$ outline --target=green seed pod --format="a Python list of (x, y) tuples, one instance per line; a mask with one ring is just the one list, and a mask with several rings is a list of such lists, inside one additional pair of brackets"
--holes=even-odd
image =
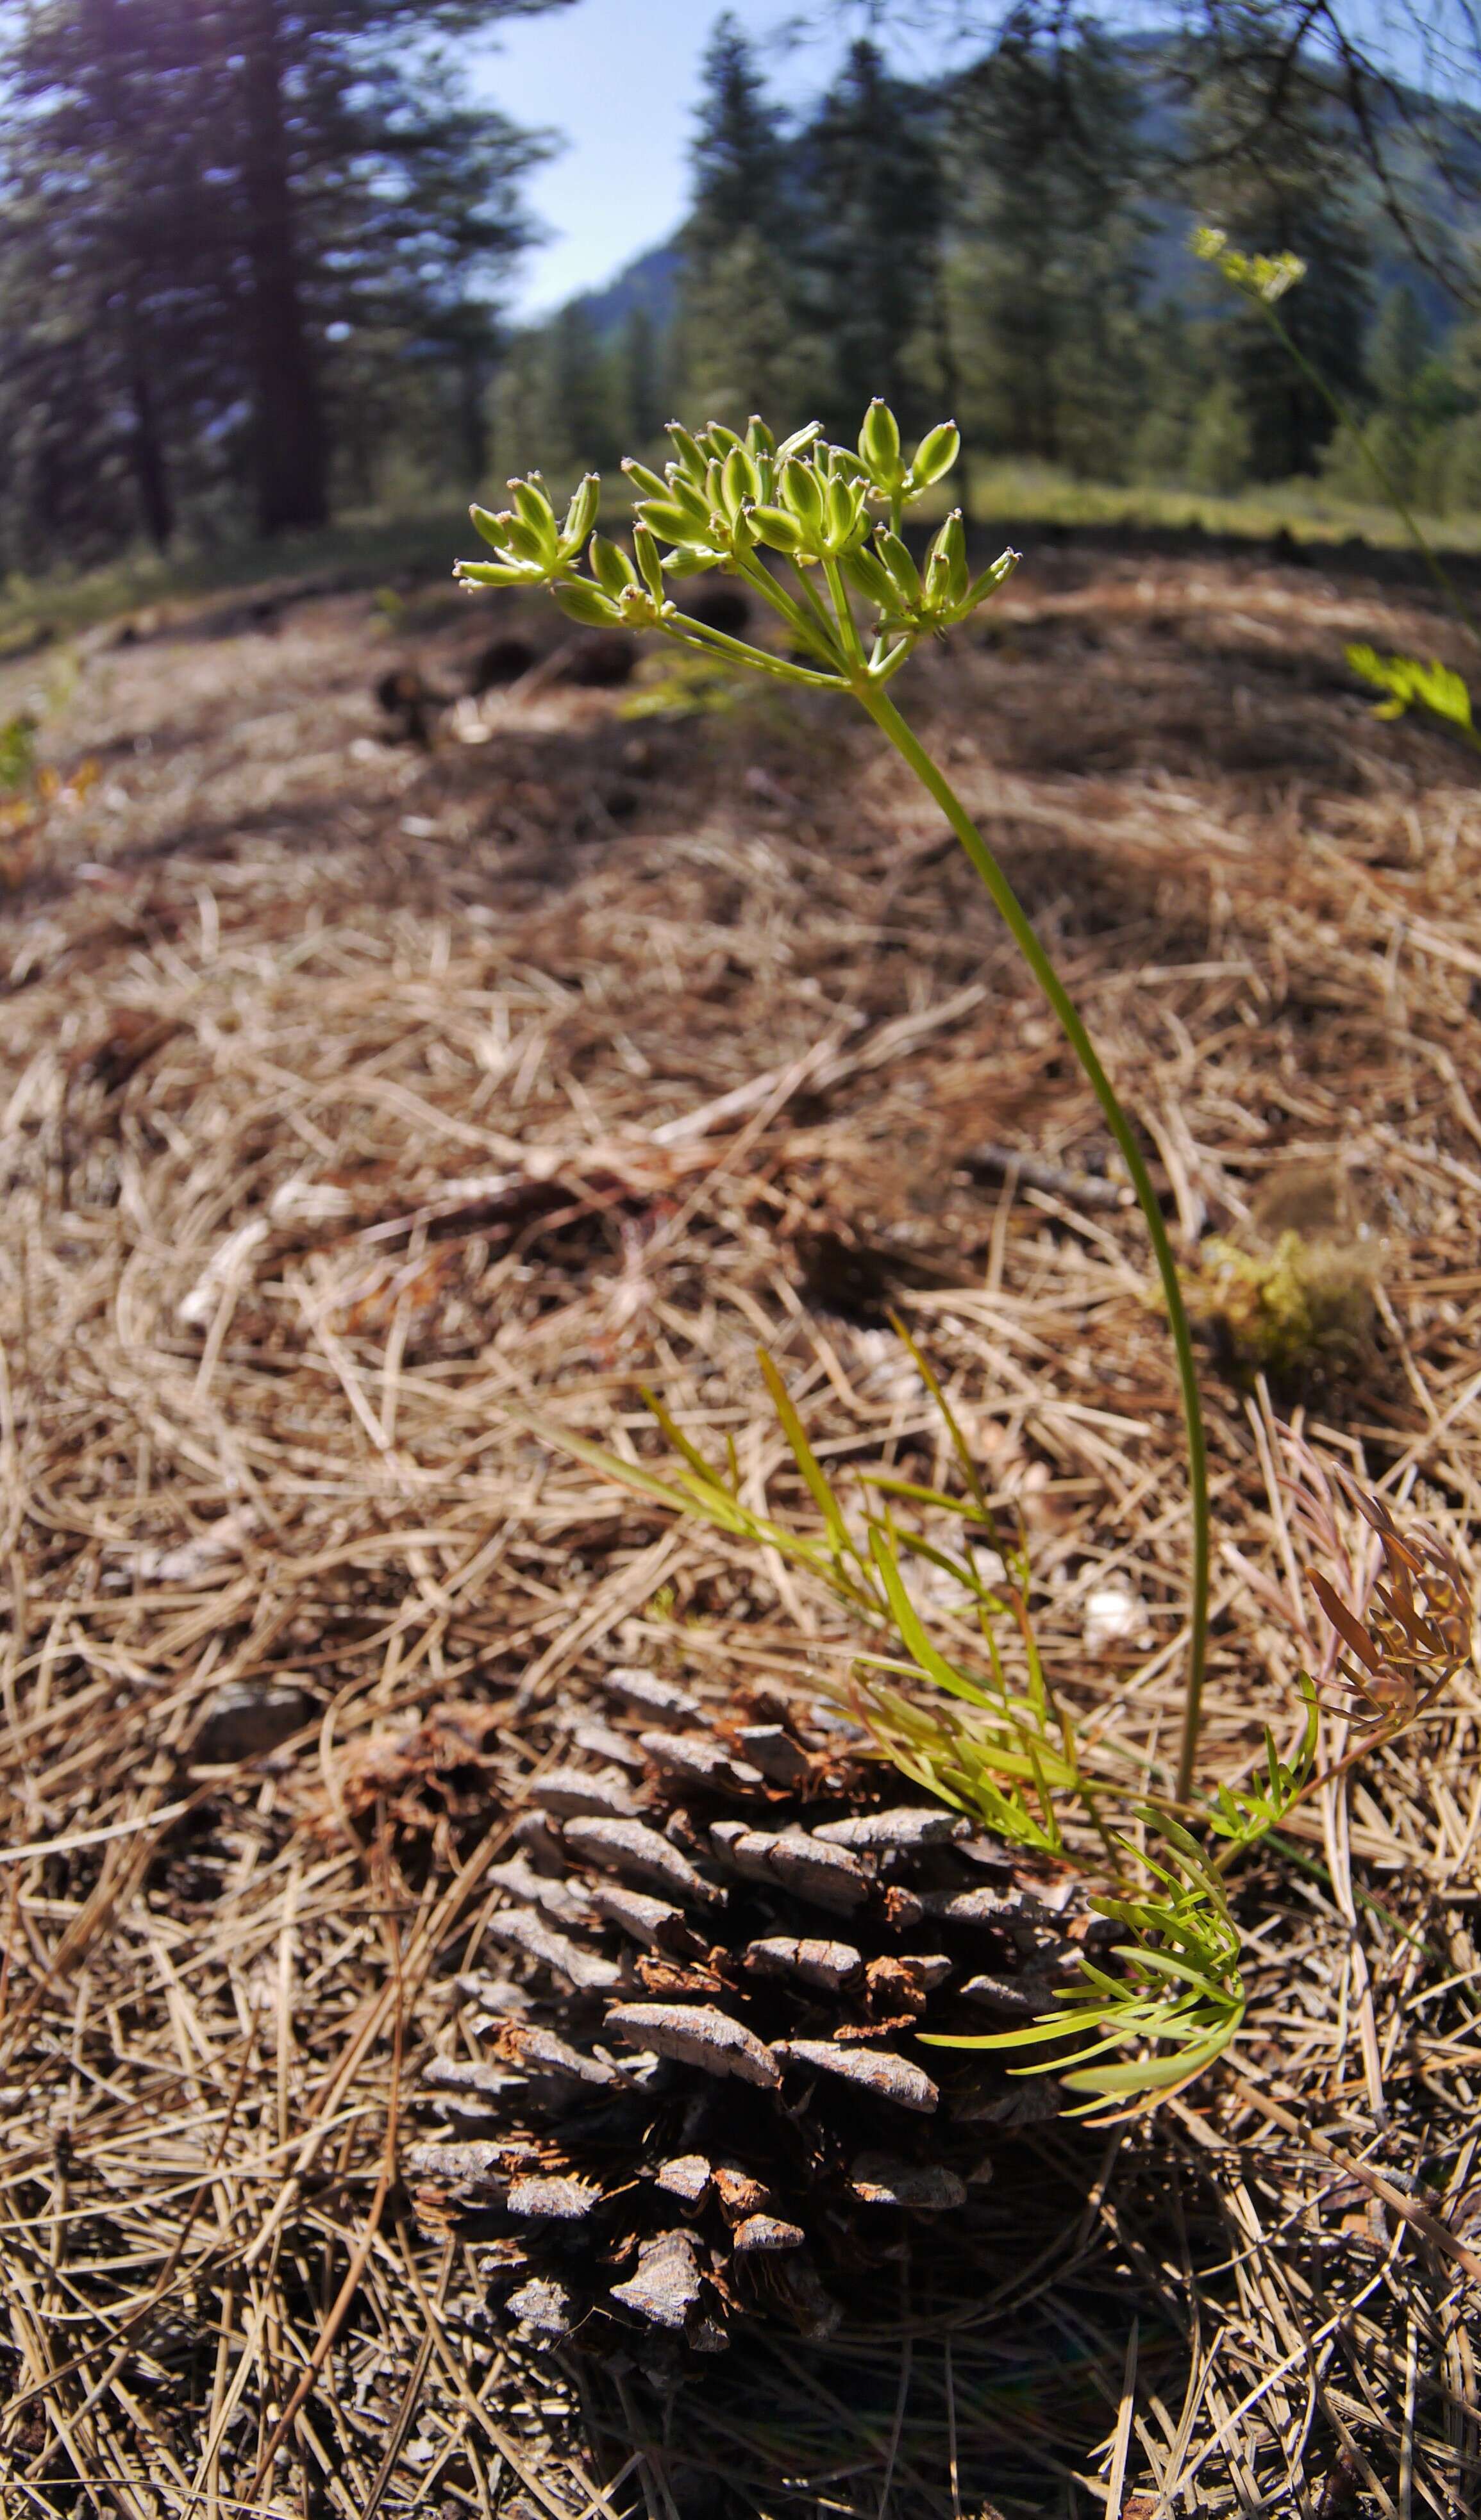
[(966, 592), (968, 580), (965, 527), (961, 510), (953, 512), (939, 530), (936, 539), (947, 566), (949, 592), (952, 603), (960, 602)]
[(595, 524), (600, 503), (601, 482), (598, 473), (587, 472), (569, 502), (560, 538), (562, 556), (573, 554), (584, 542)]
[(626, 590), (638, 582), (632, 562), (618, 545), (599, 534), (593, 534), (590, 545), (589, 558), (594, 576), (605, 593), (614, 600), (619, 599)]
[(556, 565), (559, 557), (553, 519), (548, 532), (541, 532), (516, 516), (510, 515), (500, 518), (505, 530), (505, 545), (512, 555), (531, 563), (535, 568), (548, 570)]
[(930, 485), (945, 475), (956, 463), (960, 449), (960, 432), (955, 423), (948, 422), (935, 428), (920, 441), (910, 469), (909, 484), (918, 491)]
[(475, 503), (470, 510), (471, 518), (480, 537), (496, 551), (504, 552), (507, 548), (506, 516), (493, 514)]
[(859, 549), (848, 554), (844, 562), (846, 575), (872, 605), (886, 613), (893, 613), (900, 604), (898, 591), (888, 571), (874, 551)]
[(742, 446), (743, 442), (738, 433), (718, 422), (711, 422), (707, 426), (703, 435), (713, 456), (722, 462), (732, 451)]
[(876, 398), (870, 406), (860, 430), (859, 454), (874, 480), (881, 489), (888, 490), (896, 485), (903, 474), (899, 427), (894, 415), (882, 399)]
[(638, 490), (650, 497), (665, 499), (670, 495), (670, 483), (660, 475), (635, 459), (626, 458), (621, 469)]
[(807, 424), (784, 440), (777, 450), (778, 465), (782, 467), (812, 445), (821, 435), (822, 424), (815, 421)]
[(830, 481), (827, 497), (827, 527), (830, 546), (835, 552), (843, 551), (861, 518), (862, 499), (848, 482), (836, 476)]
[(661, 606), (666, 600), (662, 566), (656, 543), (651, 532), (646, 524), (640, 521), (633, 527), (633, 544), (634, 556), (645, 585), (656, 604)]
[(750, 522), (760, 542), (789, 557), (800, 551), (806, 538), (802, 527), (796, 518), (782, 508), (768, 504), (759, 504), (751, 511)]
[(505, 565), (472, 562), (460, 562), (455, 564), (454, 575), (463, 585), (487, 587), (527, 586), (538, 582), (531, 571), (518, 565)]
[(757, 469), (743, 445), (738, 444), (727, 453), (723, 469), (723, 485), (726, 505), (732, 515), (738, 515), (744, 504), (756, 502), (762, 490)]
[(554, 512), (543, 485), (537, 477), (530, 479), (511, 479), (508, 484), (518, 520), (554, 555), (558, 537)]
[(621, 622), (620, 608), (588, 579), (574, 578), (557, 582), (551, 587), (556, 603), (568, 617), (586, 626), (608, 627)]
[(735, 516), (730, 529), (732, 549), (737, 557), (744, 557), (754, 549), (759, 539), (752, 518), (752, 512), (748, 504)]
[(711, 509), (700, 488), (692, 483), (675, 468), (671, 468), (671, 476), (665, 487), (664, 502), (689, 518), (692, 531), (703, 540), (709, 537)]
[(1008, 549), (972, 581), (964, 600), (965, 608), (974, 608), (998, 590), (1013, 572), (1021, 556), (1011, 549)]
[(748, 421), (745, 439), (746, 446), (753, 459), (774, 456), (777, 450), (774, 433), (760, 416), (753, 414)]
[(875, 537), (880, 558), (907, 608), (919, 605), (921, 595), (921, 580), (914, 559), (903, 539), (896, 534), (882, 530)]
[(701, 515), (697, 518), (691, 507), (682, 506), (670, 496), (669, 500), (646, 502), (636, 511), (637, 519), (657, 537), (674, 542), (683, 547), (708, 536), (708, 520)]
[(707, 465), (706, 455), (694, 436), (676, 422), (667, 425), (667, 431), (672, 441), (683, 472), (696, 487), (702, 485), (705, 479)]
[(810, 542), (821, 542), (825, 531), (825, 514), (823, 489), (816, 472), (811, 466), (792, 460), (786, 463), (783, 471), (781, 484), (783, 499), (803, 527)]

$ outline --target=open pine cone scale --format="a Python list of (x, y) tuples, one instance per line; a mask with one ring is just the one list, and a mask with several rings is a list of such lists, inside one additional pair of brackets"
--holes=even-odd
[(649, 1671), (605, 1672), (606, 1715), (573, 1709), (549, 1765), (522, 1783), (513, 1850), (489, 1874), (503, 1897), (486, 1929), (498, 1972), (459, 1980), (477, 2061), (433, 2060), (425, 2084), (453, 2124), (407, 2154), (422, 2215), (488, 2240), (484, 2263), (510, 2286), (508, 2310), (535, 2332), (604, 2351), (658, 2344), (720, 2351), (736, 2316), (776, 2316), (814, 2337), (831, 2333), (842, 2314), (827, 2283), (904, 2253), (916, 2218), (945, 2215), (969, 2226), (985, 2130), (1055, 2114), (1056, 2087), (920, 2045), (920, 2032), (979, 2032), (1044, 2011), (1104, 1928), (1069, 1868), (1026, 1858), (943, 1806), (892, 1800), (902, 1783), (830, 1710), (753, 1691), (715, 1713)]

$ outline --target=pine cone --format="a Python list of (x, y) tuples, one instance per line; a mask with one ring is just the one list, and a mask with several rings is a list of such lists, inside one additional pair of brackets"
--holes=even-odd
[(476, 2228), (511, 2285), (508, 2310), (538, 2334), (606, 2351), (662, 2333), (691, 2352), (721, 2350), (734, 2316), (778, 2315), (806, 2335), (827, 2336), (842, 2315), (827, 2283), (902, 2253), (918, 2217), (969, 2218), (971, 2185), (990, 2177), (982, 2131), (1055, 2115), (1060, 2098), (1052, 2081), (1010, 2079), (997, 2062), (920, 2046), (921, 2031), (981, 2032), (1041, 2013), (1104, 1928), (1068, 1867), (1024, 1857), (942, 1805), (892, 1800), (903, 1780), (857, 1754), (862, 1739), (830, 1711), (752, 1691), (714, 1716), (649, 1671), (604, 1674), (612, 1721), (572, 1711), (554, 1764), (527, 1784), (513, 1853), (489, 1874), (505, 1898), (486, 1928), (506, 1974), (459, 1980), (492, 2035), (492, 2062), (434, 2061), (426, 2082), (464, 2128), (408, 2152), (423, 2218)]

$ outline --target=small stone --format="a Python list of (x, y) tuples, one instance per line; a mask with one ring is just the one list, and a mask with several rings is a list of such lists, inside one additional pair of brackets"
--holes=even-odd
[(1088, 1653), (1102, 1655), (1128, 1645), (1138, 1649), (1148, 1647), (1154, 1642), (1147, 1603), (1126, 1585), (1113, 1583), (1092, 1591), (1086, 1598), (1082, 1638)]

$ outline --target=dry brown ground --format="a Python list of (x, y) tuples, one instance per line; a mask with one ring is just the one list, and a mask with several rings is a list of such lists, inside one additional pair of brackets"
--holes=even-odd
[[(412, 599), (393, 638), (363, 596), (191, 610), (92, 638), (46, 745), (98, 777), (9, 846), (0, 936), (6, 1808), (4, 2010), (0, 2508), (163, 2515), (578, 2512), (1091, 2512), (1200, 2511), (1461, 2513), (1481, 2498), (1481, 2431), (1459, 2251), (1481, 2245), (1473, 2111), (1478, 1697), (1467, 1680), (1407, 1744), (1302, 1816), (1304, 1852), (1259, 1871), (1246, 1896), (1257, 2015), (1238, 2061), (1150, 2122), (1006, 2140), (973, 2298), (944, 2297), (929, 2255), (827, 2356), (762, 2344), (678, 2402), (521, 2356), (487, 2318), (475, 2255), (419, 2230), (394, 2172), (426, 2051), (477, 2052), (450, 1981), (476, 1944), (506, 1778), (541, 1754), (594, 1658), (619, 1647), (700, 1681), (841, 1669), (850, 1641), (808, 1590), (636, 1505), (525, 1434), (511, 1406), (645, 1448), (644, 1379), (708, 1443), (734, 1433), (755, 1495), (791, 1496), (753, 1363), (764, 1338), (831, 1462), (931, 1463), (937, 1433), (883, 1311), (902, 1304), (1035, 1545), (1044, 1642), (1068, 1698), (1161, 1758), (1173, 1737), (1186, 1567), (1176, 1392), (1134, 1222), (1079, 1186), (1106, 1155), (1093, 1105), (931, 809), (837, 712), (769, 700), (675, 722), (550, 680), (446, 723), (432, 751), (384, 744), (370, 684), (402, 652), (450, 691), (497, 618), (435, 593)], [(1155, 1153), (1186, 1243), (1281, 1196), (1365, 1217), (1381, 1263), (1373, 1348), (1347, 1380), (1305, 1394), (1306, 1434), (1466, 1537), (1480, 1474), (1481, 813), (1470, 759), (1436, 733), (1375, 725), (1341, 662), (1345, 638), (1433, 648), (1434, 620), (1394, 591), (1249, 562), (1080, 558), (1032, 555), (983, 644), (928, 660), (908, 692), (1054, 946)], [(1288, 1737), (1306, 1614), (1270, 1401), (1209, 1373), (1220, 1552), (1207, 1769), (1247, 1767), (1267, 1714)], [(226, 1684), (280, 1688), (292, 1736), (243, 1765), (198, 1730)], [(1112, 1582), (1137, 1596), (1139, 1633), (1098, 1658), (1084, 1643), (1086, 1597)], [(1050, 1188), (1005, 1179), (984, 1146), (1039, 1159)], [(1449, 2250), (1392, 2206), (1418, 2191), (1448, 2227)], [(0, 684), (2, 717), (40, 673), (21, 663)]]

